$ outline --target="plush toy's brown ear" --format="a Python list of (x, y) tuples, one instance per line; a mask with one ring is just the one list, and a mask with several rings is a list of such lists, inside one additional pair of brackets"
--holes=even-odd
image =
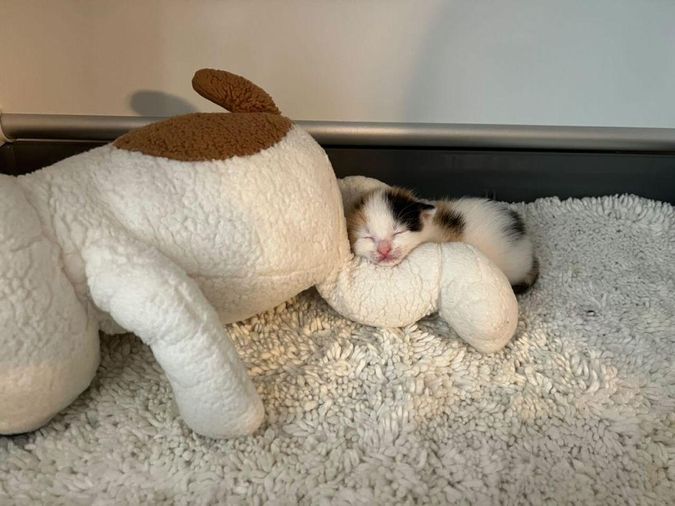
[(205, 98), (217, 104), (234, 113), (253, 113), (260, 112), (264, 113), (281, 114), (273, 100), (264, 90), (245, 78), (226, 71), (211, 69), (200, 69), (195, 74), (192, 80), (192, 85), (195, 91)]

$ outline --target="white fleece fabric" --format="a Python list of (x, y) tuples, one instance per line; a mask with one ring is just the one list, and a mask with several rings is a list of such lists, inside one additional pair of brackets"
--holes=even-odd
[(517, 303), (504, 275), (483, 256), (466, 245), (425, 246), (393, 270), (351, 260), (340, 191), (326, 153), (306, 132), (294, 126), (280, 142), (254, 155), (207, 162), (184, 162), (149, 156), (105, 145), (20, 178), (0, 177), (0, 277), (0, 348), (6, 351), (0, 358), (0, 433), (9, 434), (37, 429), (76, 398), (92, 380), (98, 363), (98, 328), (110, 333), (132, 331), (148, 345), (172, 384), (179, 410), (187, 424), (203, 436), (228, 437), (252, 433), (263, 420), (263, 405), (222, 324), (238, 321), (269, 309), (319, 282), (321, 293), (336, 309), (354, 320), (378, 326), (403, 326), (437, 310), (465, 341), (488, 353), (502, 348), (512, 336), (517, 322)]
[(521, 313), (516, 336), (501, 352), (485, 355), (468, 346), (436, 315), (401, 329), (380, 329), (358, 324), (337, 314), (311, 289), (263, 314), (225, 327), (265, 404), (266, 422), (253, 436), (226, 440), (204, 438), (189, 430), (174, 407), (171, 386), (148, 346), (131, 334), (103, 338), (101, 366), (90, 388), (45, 427), (26, 435), (0, 438), (0, 504), (365, 504), (525, 504), (662, 505), (675, 503), (675, 217), (672, 206), (634, 197), (607, 197), (579, 200), (546, 199), (517, 207), (533, 236), (541, 264), (541, 277), (531, 292), (520, 298)]

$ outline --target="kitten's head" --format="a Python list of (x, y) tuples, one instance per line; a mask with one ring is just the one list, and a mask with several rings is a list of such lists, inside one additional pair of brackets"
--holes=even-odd
[(348, 229), (350, 242), (354, 253), (374, 263), (390, 266), (396, 265), (418, 245), (425, 241), (424, 227), (431, 219), (435, 210), (434, 206), (417, 200), (411, 192), (397, 188), (377, 189), (365, 195), (348, 216)]

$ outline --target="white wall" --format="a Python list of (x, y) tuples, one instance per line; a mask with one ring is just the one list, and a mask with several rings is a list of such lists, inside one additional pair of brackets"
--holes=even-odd
[(269, 90), (287, 116), (298, 119), (482, 123), (675, 127), (675, 1), (669, 0), (323, 0), (247, 1), (193, 0), (0, 0), (0, 110), (11, 112), (136, 115), (169, 115), (194, 110), (218, 110), (192, 92), (189, 82), (195, 69), (205, 66), (224, 68), (242, 74)]

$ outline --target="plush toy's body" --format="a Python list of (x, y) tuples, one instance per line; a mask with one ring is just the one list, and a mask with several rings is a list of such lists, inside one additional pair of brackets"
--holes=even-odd
[[(101, 242), (121, 248), (150, 246), (167, 257), (198, 283), (206, 298), (215, 305), (223, 322), (242, 320), (281, 302), (326, 278), (344, 253), (340, 249), (344, 220), (340, 208), (340, 192), (329, 162), (320, 147), (302, 130), (294, 127), (283, 140), (262, 154), (205, 162), (190, 162), (156, 158), (106, 145), (18, 179), (25, 194), (39, 214), (47, 235), (61, 247), (65, 274), (72, 281), (81, 300), (89, 299), (89, 290), (85, 267), (86, 252)], [(288, 221), (282, 218), (290, 213), (299, 218)], [(111, 330), (104, 322), (104, 330)]]
[[(195, 90), (238, 113), (181, 116), (144, 128), (117, 141), (20, 178), (0, 177), (0, 344), (5, 351), (0, 358), (0, 434), (34, 430), (72, 401), (92, 380), (98, 361), (98, 331), (132, 331), (149, 344), (171, 383), (183, 418), (196, 432), (215, 437), (252, 433), (263, 418), (262, 404), (222, 326), (265, 310), (314, 285), (340, 313), (373, 326), (405, 325), (437, 309), (465, 339), (484, 352), (503, 347), (513, 334), (518, 312), (505, 277), (473, 249), (459, 245), (424, 245), (395, 269), (380, 268), (350, 259), (340, 190), (325, 152), (309, 135), (286, 120), (263, 91), (239, 77), (209, 70), (196, 75)], [(343, 183), (345, 198), (362, 186), (374, 183), (359, 179)]]

